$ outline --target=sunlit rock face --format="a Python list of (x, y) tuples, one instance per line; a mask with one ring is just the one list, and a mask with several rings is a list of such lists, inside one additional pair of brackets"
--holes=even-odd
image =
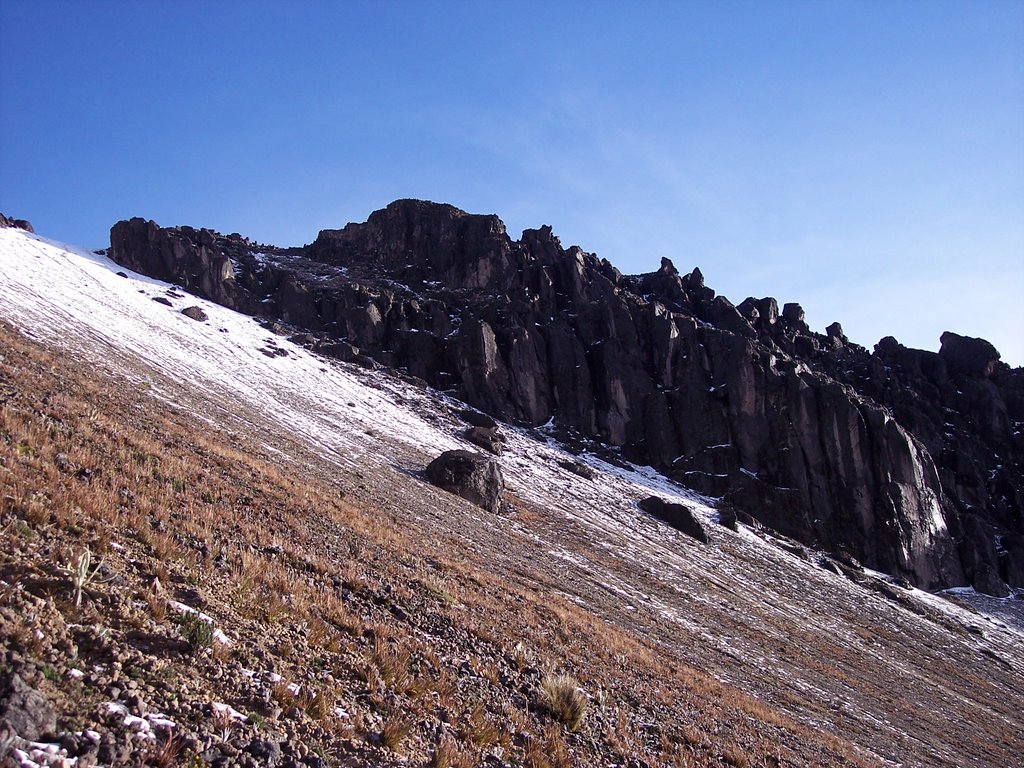
[(565, 249), (549, 227), (527, 230), (514, 241), (496, 215), (471, 215), (448, 205), (404, 199), (370, 215), (368, 222), (322, 231), (309, 246), (282, 249), (190, 227), (164, 228), (139, 218), (112, 227), (110, 256), (120, 263), (236, 309), (289, 324), (324, 353), (364, 364), (396, 367), (500, 419), (535, 426), (550, 422), (563, 440), (618, 449), (629, 460), (652, 465), (683, 484), (726, 501), (764, 523), (809, 544), (846, 552), (870, 567), (905, 577), (926, 589), (968, 583), (995, 595), (1024, 582), (1024, 372), (1006, 367), (988, 342), (946, 333), (939, 354), (905, 348), (890, 336), (872, 352), (849, 342), (836, 322), (823, 335), (811, 331), (801, 305), (751, 297), (736, 305), (707, 287), (699, 268), (683, 274), (666, 258), (655, 272), (631, 277), (575, 246)]

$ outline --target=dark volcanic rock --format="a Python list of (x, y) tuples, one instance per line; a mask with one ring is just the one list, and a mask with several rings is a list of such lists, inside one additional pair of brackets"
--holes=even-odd
[[(887, 571), (928, 589), (974, 582), (995, 588), (982, 563), (1018, 587), (1019, 557), (994, 543), (1024, 533), (1024, 371), (1008, 369), (988, 342), (944, 333), (940, 354), (907, 349), (889, 336), (872, 353), (848, 340), (837, 322), (823, 334), (811, 332), (800, 304), (750, 298), (735, 306), (708, 287), (699, 268), (683, 275), (667, 258), (649, 275), (624, 276), (608, 263), (576, 247), (564, 248), (549, 226), (527, 230), (513, 241), (498, 218), (422, 201), (400, 200), (371, 215), (367, 222), (324, 231), (308, 247), (280, 249), (189, 227), (166, 229), (137, 218), (114, 226), (110, 254), (116, 261), (235, 309), (297, 326), (315, 339), (310, 348), (364, 365), (393, 366), (500, 420), (536, 426), (550, 422), (558, 434), (619, 448), (624, 459), (653, 465), (685, 485), (729, 501), (737, 510), (808, 545), (851, 552), (867, 567)], [(971, 512), (986, 522), (993, 547), (963, 546), (963, 517)], [(473, 427), (494, 428), (493, 421), (464, 416)]]
[(431, 462), (426, 469), (427, 478), (433, 484), (445, 490), (458, 495), (493, 513), (499, 512), (502, 495), (504, 489), (504, 480), (499, 466), (495, 461), (480, 454), (459, 450), (445, 452)]
[(797, 303), (786, 303), (783, 308), (782, 315), (783, 320), (793, 327), (799, 327), (803, 330), (806, 330), (805, 313), (801, 306)]
[(177, 283), (187, 289), (230, 307), (253, 314), (258, 306), (257, 302), (234, 281), (233, 256), (250, 253), (247, 243), (240, 238), (226, 238), (207, 229), (196, 230), (191, 227), (161, 228), (155, 222), (137, 218), (115, 224), (111, 231), (111, 245), (109, 256), (116, 262), (133, 270), (159, 279)]
[(690, 509), (684, 505), (668, 502), (661, 498), (652, 496), (639, 501), (640, 508), (668, 524), (673, 528), (705, 544), (709, 543), (710, 539), (707, 532), (699, 521), (694, 518)]
[(0, 214), (0, 227), (7, 228), (15, 228), (20, 229), (34, 234), (34, 230), (32, 226), (27, 220), (10, 218), (1, 213)]
[(963, 535), (959, 546), (961, 560), (967, 577), (978, 590), (993, 596), (1004, 597), (1009, 596), (1009, 590), (999, 575), (998, 568), (999, 560), (995, 543), (994, 529), (983, 519), (974, 513), (969, 513), (962, 518)]
[(253, 739), (245, 748), (245, 752), (251, 755), (257, 760), (259, 765), (268, 768), (277, 768), (282, 762), (282, 751), (279, 744), (275, 741), (260, 739)]
[(420, 284), (430, 281), (440, 281), (450, 290), (463, 289), (490, 290), (514, 280), (515, 265), (511, 255), (511, 242), (507, 236), (504, 225), (497, 216), (470, 215), (452, 206), (417, 200), (401, 200), (373, 213), (364, 225), (350, 224), (341, 230), (323, 230), (309, 249), (311, 257), (326, 263), (336, 263), (372, 276), (387, 274), (402, 283)]
[(1001, 574), (1004, 582), (1009, 584), (1016, 585), (1024, 584), (1024, 535), (1018, 534), (1011, 534), (1004, 537), (1001, 542), (1003, 549), (999, 557)]
[(738, 531), (738, 516), (735, 506), (723, 502), (718, 505), (719, 519), (719, 524), (734, 531)]
[(838, 347), (845, 346), (849, 341), (843, 331), (842, 325), (838, 322), (834, 322), (826, 327), (826, 336), (833, 342), (832, 347)]

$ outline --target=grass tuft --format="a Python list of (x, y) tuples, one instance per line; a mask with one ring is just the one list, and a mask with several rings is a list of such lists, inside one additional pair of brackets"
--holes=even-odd
[(397, 751), (402, 741), (407, 737), (413, 726), (413, 721), (402, 717), (392, 717), (384, 723), (380, 736), (380, 741), (383, 746), (393, 751)]
[(571, 730), (576, 730), (581, 724), (585, 716), (587, 707), (587, 700), (576, 679), (568, 675), (549, 675), (543, 679), (541, 686), (542, 702), (546, 710), (558, 721), (565, 725)]
[(476, 762), (459, 749), (459, 748), (454, 742), (449, 739), (445, 738), (434, 751), (429, 764), (429, 768), (473, 768)]

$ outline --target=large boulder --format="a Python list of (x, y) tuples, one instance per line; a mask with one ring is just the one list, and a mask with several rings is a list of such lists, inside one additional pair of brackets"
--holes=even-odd
[(687, 507), (681, 504), (669, 502), (659, 497), (651, 496), (640, 501), (639, 506), (643, 510), (665, 522), (673, 528), (705, 544), (709, 543), (710, 539), (702, 524), (694, 517), (692, 511)]
[(191, 306), (181, 310), (181, 314), (199, 322), (204, 322), (209, 319), (207, 315), (199, 306)]
[(500, 467), (497, 462), (480, 454), (462, 450), (451, 450), (443, 453), (431, 462), (426, 469), (427, 478), (433, 484), (445, 490), (460, 496), (492, 513), (499, 512), (504, 485), (504, 480)]
[(496, 421), (491, 417), (472, 409), (463, 409), (458, 412), (459, 417), (464, 421), (472, 426), (490, 429), (496, 429), (498, 425)]

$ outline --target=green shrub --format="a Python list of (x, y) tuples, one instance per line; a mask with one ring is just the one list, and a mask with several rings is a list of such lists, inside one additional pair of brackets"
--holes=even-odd
[(211, 648), (214, 641), (214, 628), (212, 624), (195, 613), (187, 613), (181, 618), (180, 631), (181, 635), (188, 644), (192, 653), (196, 654), (207, 648)]

